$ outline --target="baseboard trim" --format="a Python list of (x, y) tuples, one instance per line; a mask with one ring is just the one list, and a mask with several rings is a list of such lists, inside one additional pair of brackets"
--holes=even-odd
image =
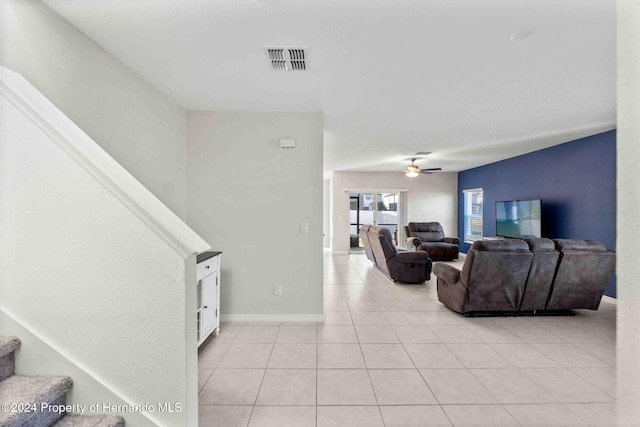
[(615, 305), (617, 304), (617, 299), (609, 296), (603, 295), (602, 298), (602, 300)]
[(254, 322), (258, 323), (287, 322), (295, 322), (299, 323), (306, 322), (324, 322), (324, 314), (221, 314), (221, 322)]
[(347, 251), (332, 251), (332, 254), (337, 255), (349, 255), (349, 252)]

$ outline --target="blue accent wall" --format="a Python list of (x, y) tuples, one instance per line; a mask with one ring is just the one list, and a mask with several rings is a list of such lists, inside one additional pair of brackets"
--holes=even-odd
[[(469, 170), (460, 172), (458, 176), (458, 219), (459, 235), (464, 235), (464, 210), (463, 189), (483, 188), (483, 236), (496, 236), (495, 202), (507, 200), (542, 199), (542, 237), (598, 240), (609, 249), (616, 249), (616, 130), (607, 132), (584, 138)], [(615, 276), (605, 289), (605, 295), (616, 297)], [(471, 245), (462, 243), (459, 250), (466, 253)]]

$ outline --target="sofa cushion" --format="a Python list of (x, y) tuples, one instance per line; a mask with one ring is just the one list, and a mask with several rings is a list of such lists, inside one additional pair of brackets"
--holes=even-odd
[(531, 251), (536, 252), (552, 252), (556, 250), (555, 244), (552, 240), (545, 238), (525, 238), (524, 240), (528, 245)]
[(424, 242), (418, 245), (417, 250), (425, 251), (433, 261), (447, 261), (457, 259), (459, 254), (459, 249), (458, 245), (442, 242)]
[(588, 240), (557, 239), (553, 239), (557, 249), (562, 252), (570, 251), (593, 252), (607, 252), (606, 246), (600, 242)]
[(426, 264), (431, 262), (428, 256), (427, 256), (421, 251), (404, 251), (396, 253), (396, 258), (399, 262), (404, 263)]
[(529, 247), (524, 240), (516, 239), (506, 239), (502, 240), (479, 240), (474, 242), (469, 250), (473, 250), (485, 252), (530, 252)]

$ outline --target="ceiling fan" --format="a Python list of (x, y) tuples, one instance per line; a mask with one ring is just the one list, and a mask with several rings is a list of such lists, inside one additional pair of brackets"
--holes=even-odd
[(411, 163), (404, 172), (408, 177), (416, 177), (420, 174), (431, 174), (435, 171), (439, 171), (443, 169), (439, 168), (430, 168), (422, 169), (415, 165), (416, 158), (411, 158)]

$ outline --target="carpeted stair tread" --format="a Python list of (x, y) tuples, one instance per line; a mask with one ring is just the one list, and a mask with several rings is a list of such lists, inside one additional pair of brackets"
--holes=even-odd
[(0, 358), (4, 357), (4, 356), (13, 352), (20, 347), (21, 343), (20, 339), (14, 336), (0, 336)]
[[(13, 375), (0, 382), (0, 401), (4, 404), (35, 404), (38, 409), (43, 402), (54, 403), (64, 402), (64, 397), (66, 393), (72, 386), (72, 381), (70, 377), (62, 376), (35, 376)], [(36, 425), (30, 422), (34, 417), (34, 412), (12, 412), (0, 411), (0, 426), (9, 426)]]
[(21, 346), (21, 341), (17, 337), (11, 336), (0, 336), (0, 381), (1, 381), (15, 374), (15, 350)]
[(110, 415), (83, 415), (70, 413), (61, 418), (53, 427), (124, 427), (124, 420), (122, 417)]

